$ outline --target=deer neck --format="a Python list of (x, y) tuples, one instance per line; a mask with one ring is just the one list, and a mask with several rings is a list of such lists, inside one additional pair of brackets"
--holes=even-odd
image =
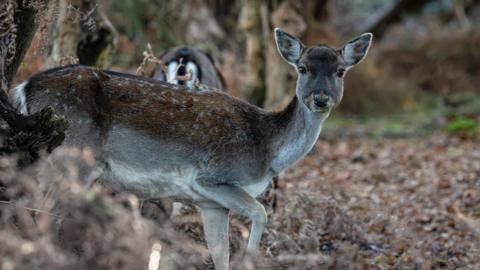
[(328, 117), (328, 112), (323, 114), (313, 113), (295, 96), (287, 107), (282, 111), (273, 114), (274, 125), (271, 146), (272, 159), (271, 164), (271, 169), (277, 174), (292, 164), (306, 155), (312, 148), (320, 134), (324, 120)]

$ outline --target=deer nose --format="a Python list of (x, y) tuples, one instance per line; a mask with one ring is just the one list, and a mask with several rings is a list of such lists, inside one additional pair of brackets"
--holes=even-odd
[(315, 95), (313, 100), (316, 107), (324, 109), (324, 108), (328, 108), (330, 104), (330, 98), (329, 96), (320, 94), (321, 95)]

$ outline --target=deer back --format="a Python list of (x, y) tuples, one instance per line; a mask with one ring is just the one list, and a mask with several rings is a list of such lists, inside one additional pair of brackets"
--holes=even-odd
[[(270, 130), (269, 126), (271, 114), (242, 101), (217, 91), (200, 91), (151, 79), (109, 71), (103, 71), (82, 66), (67, 66), (38, 74), (31, 78), (25, 87), (28, 112), (33, 113), (49, 105), (54, 107), (57, 113), (65, 116), (71, 120), (72, 127), (68, 131), (66, 142), (74, 145), (93, 147), (102, 159), (106, 159), (105, 152), (111, 156), (121, 156), (131, 163), (155, 161), (151, 165), (163, 163), (167, 166), (185, 163), (197, 167), (208, 178), (226, 178), (219, 175), (230, 175), (229, 181), (253, 181), (256, 175), (266, 172), (269, 154), (268, 143), (263, 139), (269, 137)], [(142, 153), (133, 154), (137, 147), (149, 154), (142, 157)]]

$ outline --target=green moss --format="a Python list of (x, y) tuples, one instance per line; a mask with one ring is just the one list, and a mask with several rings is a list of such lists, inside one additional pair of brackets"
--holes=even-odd
[(466, 134), (469, 136), (474, 136), (476, 133), (478, 129), (478, 125), (476, 121), (472, 119), (461, 116), (459, 116), (449, 123), (448, 124), (446, 128), (447, 132), (452, 135), (462, 134)]

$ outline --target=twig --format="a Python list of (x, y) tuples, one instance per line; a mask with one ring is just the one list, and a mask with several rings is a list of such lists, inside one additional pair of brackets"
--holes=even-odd
[(69, 12), (71, 20), (75, 22), (80, 22), (84, 24), (87, 28), (88, 30), (92, 32), (96, 30), (96, 24), (93, 15), (98, 6), (97, 4), (92, 8), (89, 10), (85, 12), (83, 12), (79, 9), (70, 4), (67, 7), (67, 12)]
[(56, 214), (54, 214), (48, 211), (40, 209), (23, 206), (18, 205), (13, 203), (9, 201), (0, 200), (1, 205), (2, 204), (5, 204), (13, 207), (20, 208), (33, 212), (37, 213), (41, 213), (49, 215), (55, 217), (65, 219), (69, 219), (64, 216)]
[[(181, 66), (182, 68), (183, 64), (183, 58), (180, 58), (179, 61), (179, 63), (176, 68), (174, 72), (174, 74), (177, 74)], [(168, 78), (169, 73), (165, 72), (167, 81), (169, 83), (173, 83), (173, 82), (176, 78), (177, 76), (176, 75), (172, 78)]]
[(162, 61), (156, 57), (153, 51), (152, 47), (150, 43), (147, 43), (147, 50), (143, 52), (143, 56), (144, 56), (143, 60), (140, 66), (139, 66), (136, 71), (136, 75), (137, 74), (145, 75), (143, 74), (145, 68), (148, 63), (153, 63), (158, 64), (163, 72), (166, 73), (166, 66), (163, 61)]
[(180, 67), (184, 66), (183, 63), (183, 58), (180, 58), (180, 62), (176, 69), (175, 74), (176, 74), (175, 79), (181, 81), (188, 81), (192, 80), (193, 75), (191, 70), (187, 70), (186, 74), (184, 75), (178, 75), (178, 71), (180, 68)]

